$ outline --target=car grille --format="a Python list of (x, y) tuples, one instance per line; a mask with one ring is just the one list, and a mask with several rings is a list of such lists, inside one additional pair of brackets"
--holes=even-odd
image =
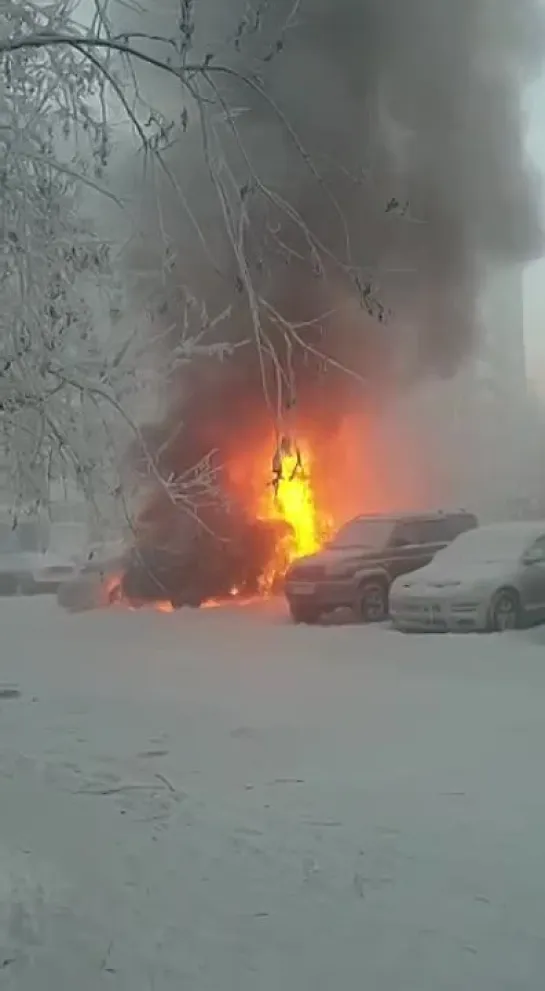
[(309, 582), (322, 580), (324, 576), (324, 568), (319, 566), (293, 566), (288, 575), (289, 580), (302, 581)]
[(419, 612), (440, 611), (440, 604), (426, 597), (418, 598), (412, 597), (410, 601), (407, 602), (403, 601), (403, 608), (413, 612)]
[(420, 599), (413, 599), (409, 602), (403, 601), (400, 606), (400, 612), (417, 616), (418, 615), (437, 615), (441, 613), (441, 606), (438, 602), (433, 602), (426, 598)]

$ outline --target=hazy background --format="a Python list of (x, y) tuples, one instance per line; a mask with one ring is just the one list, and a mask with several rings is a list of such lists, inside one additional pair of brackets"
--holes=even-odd
[[(541, 394), (545, 396), (545, 258), (528, 266), (524, 275), (524, 299), (525, 309), (524, 318), (528, 373), (531, 381), (535, 382)], [(527, 125), (527, 144), (529, 153), (541, 173), (545, 176), (545, 75), (529, 88), (524, 103)], [(542, 197), (544, 215), (545, 213), (545, 193)]]
[[(399, 265), (417, 262), (417, 278), (394, 290), (387, 332), (366, 322), (362, 355), (376, 383), (373, 343), (396, 336), (396, 355), (404, 343), (403, 366), (414, 365), (416, 388), (388, 392), (379, 412), (349, 418), (346, 378), (338, 390), (330, 374), (325, 382), (328, 399), (321, 407), (339, 414), (332, 459), (349, 500), (340, 514), (405, 505), (471, 504), (480, 511), (498, 495), (506, 502), (542, 482), (541, 421), (535, 416), (530, 430), (524, 395), (507, 395), (503, 382), (487, 382), (486, 356), (479, 362), (479, 328), (472, 318), (472, 306), (480, 292), (480, 262), (524, 273), (524, 316), (529, 376), (545, 392), (545, 346), (541, 330), (545, 315), (545, 259), (527, 266), (527, 259), (540, 253), (540, 206), (545, 198), (526, 175), (519, 151), (522, 129), (533, 162), (545, 177), (545, 78), (524, 92), (522, 128), (519, 111), (522, 93), (515, 79), (531, 79), (545, 49), (545, 34), (537, 28), (540, 1), (414, 0), (316, 1), (317, 34), (294, 36), (295, 50), (271, 65), (269, 85), (327, 172), (332, 146), (351, 164), (371, 161), (374, 184), (356, 192), (349, 183), (338, 182), (334, 188), (354, 227), (353, 242), (359, 258), (378, 262), (392, 242)], [(244, 366), (230, 383), (223, 367), (209, 389), (181, 390), (167, 413), (159, 442), (182, 420), (189, 426), (171, 467), (178, 468), (220, 440), (244, 446), (242, 424), (256, 418), (246, 415), (246, 399), (261, 398), (258, 381)], [(275, 182), (338, 250), (341, 236), (322, 190), (310, 184), (274, 119), (253, 106), (251, 120), (242, 116), (240, 124), (264, 176)], [(166, 228), (179, 258), (169, 280), (175, 313), (180, 311), (175, 295), (184, 274), (199, 298), (223, 302), (236, 298), (228, 264), (227, 281), (215, 278), (208, 259), (199, 259), (194, 231), (165, 186), (159, 193)], [(263, 281), (268, 294), (286, 314), (307, 320), (329, 309), (307, 271), (269, 267)], [(223, 239), (197, 154), (198, 141), (185, 141), (182, 157), (169, 160), (178, 177), (189, 182), (191, 204), (211, 226), (220, 252)], [(400, 222), (393, 237), (384, 238), (384, 204), (392, 190), (409, 199), (426, 223), (420, 227)], [(152, 215), (158, 201), (136, 182), (135, 202), (149, 204), (144, 255), (136, 259), (144, 269), (160, 239)], [(211, 17), (215, 33), (221, 38), (239, 0), (207, 0), (198, 9)], [(162, 77), (146, 79), (155, 103), (175, 113), (177, 99)], [(153, 30), (167, 30), (173, 7), (172, 0), (154, 0)], [(510, 319), (497, 328), (493, 310), (505, 314), (507, 307), (499, 294), (486, 328), (493, 340), (509, 335)], [(400, 127), (392, 127), (392, 118), (368, 117), (362, 94), (379, 110), (390, 107)], [(338, 322), (332, 327), (337, 345), (351, 336)], [(128, 156), (121, 171), (125, 191), (134, 161)], [(359, 23), (366, 11), (378, 42)], [(474, 19), (479, 11), (487, 14), (477, 36)], [(302, 75), (314, 85), (301, 86)], [(230, 92), (237, 106), (243, 98)]]

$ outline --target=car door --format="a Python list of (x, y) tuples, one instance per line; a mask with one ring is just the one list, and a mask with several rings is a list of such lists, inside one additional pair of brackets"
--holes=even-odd
[(533, 618), (545, 618), (545, 534), (536, 540), (527, 551), (520, 566), (521, 570), (520, 587), (523, 607)]

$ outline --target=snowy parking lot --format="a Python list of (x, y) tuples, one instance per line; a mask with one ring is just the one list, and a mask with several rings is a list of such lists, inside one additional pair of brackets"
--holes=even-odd
[(106, 987), (126, 991), (330, 991), (335, 988), (375, 991), (542, 991), (545, 968), (544, 796), (541, 776), (545, 741), (545, 629), (495, 636), (404, 636), (387, 627), (291, 627), (280, 604), (169, 613), (111, 611), (70, 617), (47, 600), (0, 600), (0, 980), (2, 988), (26, 991), (89, 991)]

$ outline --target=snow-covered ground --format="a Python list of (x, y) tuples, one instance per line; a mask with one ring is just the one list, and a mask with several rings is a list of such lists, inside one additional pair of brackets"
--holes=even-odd
[(337, 627), (293, 628), (278, 605), (171, 614), (113, 612), (69, 617), (45, 600), (0, 600), (0, 732), (0, 987), (20, 991), (182, 991), (362, 991), (542, 991), (545, 971), (545, 799), (543, 781), (545, 742), (545, 630), (494, 637), (407, 637), (386, 628)]

